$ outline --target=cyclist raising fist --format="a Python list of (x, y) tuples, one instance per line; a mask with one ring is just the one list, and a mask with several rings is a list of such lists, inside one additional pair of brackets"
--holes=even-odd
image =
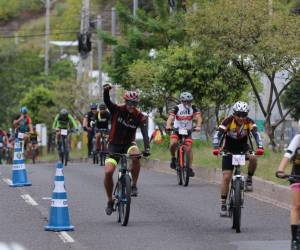
[[(121, 105), (117, 105), (110, 100), (110, 92), (111, 86), (107, 84), (103, 86), (104, 90), (104, 101), (111, 114), (111, 128), (108, 141), (109, 141), (108, 150), (109, 153), (131, 154), (138, 154), (139, 150), (135, 142), (136, 132), (137, 128), (140, 127), (143, 136), (144, 144), (144, 156), (150, 156), (150, 150), (147, 126), (147, 122), (148, 118), (137, 108), (139, 101), (139, 96), (137, 92), (133, 91), (125, 91), (124, 98), (125, 104)], [(116, 157), (110, 157), (105, 162), (105, 178), (104, 183), (108, 199), (108, 202), (106, 210), (107, 215), (111, 215), (113, 211), (113, 200), (112, 196), (113, 190), (113, 174), (120, 158)], [(132, 162), (132, 196), (137, 196), (137, 185), (140, 169), (140, 163), (139, 159), (133, 159)]]

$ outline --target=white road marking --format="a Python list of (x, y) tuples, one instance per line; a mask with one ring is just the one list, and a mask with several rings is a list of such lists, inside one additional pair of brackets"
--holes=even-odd
[(63, 242), (66, 243), (74, 243), (75, 241), (67, 232), (63, 231), (61, 232), (59, 232), (58, 235)]
[(41, 199), (46, 200), (51, 200), (53, 198), (49, 197), (44, 197)]
[(6, 184), (11, 185), (12, 185), (12, 181), (11, 180), (7, 178), (3, 178), (3, 180)]
[(38, 206), (38, 203), (28, 194), (24, 194), (20, 196), (24, 199), (25, 202), (33, 206)]
[(11, 243), (10, 248), (12, 250), (26, 250), (26, 248), (21, 245), (17, 243)]
[(0, 242), (0, 250), (25, 250), (27, 249), (18, 243), (12, 242), (14, 243), (9, 244), (2, 242)]

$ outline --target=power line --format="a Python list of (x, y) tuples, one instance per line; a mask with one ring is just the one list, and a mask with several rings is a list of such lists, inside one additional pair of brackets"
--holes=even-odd
[[(42, 33), (38, 34), (33, 34), (23, 35), (19, 35), (17, 36), (21, 38), (32, 37), (44, 37), (45, 35), (45, 33)], [(61, 32), (49, 33), (49, 35), (56, 35), (71, 34), (77, 34), (77, 31), (72, 31), (68, 32)], [(7, 39), (15, 38), (15, 35), (9, 35), (7, 36), (0, 36), (0, 38), (9, 38)]]

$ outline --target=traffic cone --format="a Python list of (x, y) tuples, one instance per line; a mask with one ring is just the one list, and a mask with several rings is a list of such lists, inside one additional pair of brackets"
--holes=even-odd
[(63, 164), (60, 162), (58, 162), (56, 168), (55, 183), (55, 187), (52, 196), (49, 219), (49, 224), (45, 228), (45, 230), (50, 231), (70, 231), (74, 229), (74, 225), (70, 225), (69, 213), (67, 199), (67, 194), (65, 188), (64, 181), (63, 168)]
[(14, 154), (12, 170), (12, 184), (9, 186), (14, 187), (29, 186), (33, 185), (28, 181), (27, 177), (27, 173), (25, 164), (24, 155), (23, 149), (22, 142), (17, 139), (16, 140), (14, 146)]

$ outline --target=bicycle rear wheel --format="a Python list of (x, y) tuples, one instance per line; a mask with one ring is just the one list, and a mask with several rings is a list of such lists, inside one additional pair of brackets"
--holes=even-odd
[(233, 203), (234, 201), (233, 208), (233, 229), (237, 230), (236, 231), (236, 233), (240, 233), (241, 221), (241, 192), (242, 192), (241, 188), (241, 184), (240, 180), (235, 180), (234, 185), (234, 192)]
[(100, 165), (103, 166), (105, 165), (105, 161), (106, 157), (104, 153), (106, 151), (105, 148), (105, 142), (102, 138), (101, 145), (100, 160)]
[(123, 226), (127, 226), (129, 219), (130, 212), (131, 198), (131, 181), (129, 175), (125, 175), (119, 180), (118, 187), (118, 207), (117, 205), (118, 222)]
[(36, 153), (36, 149), (32, 149), (32, 163), (35, 164)]
[(182, 155), (183, 160), (182, 177), (184, 186), (188, 186), (189, 182), (190, 172), (190, 160), (189, 155), (185, 147), (183, 147), (182, 152), (183, 150)]

